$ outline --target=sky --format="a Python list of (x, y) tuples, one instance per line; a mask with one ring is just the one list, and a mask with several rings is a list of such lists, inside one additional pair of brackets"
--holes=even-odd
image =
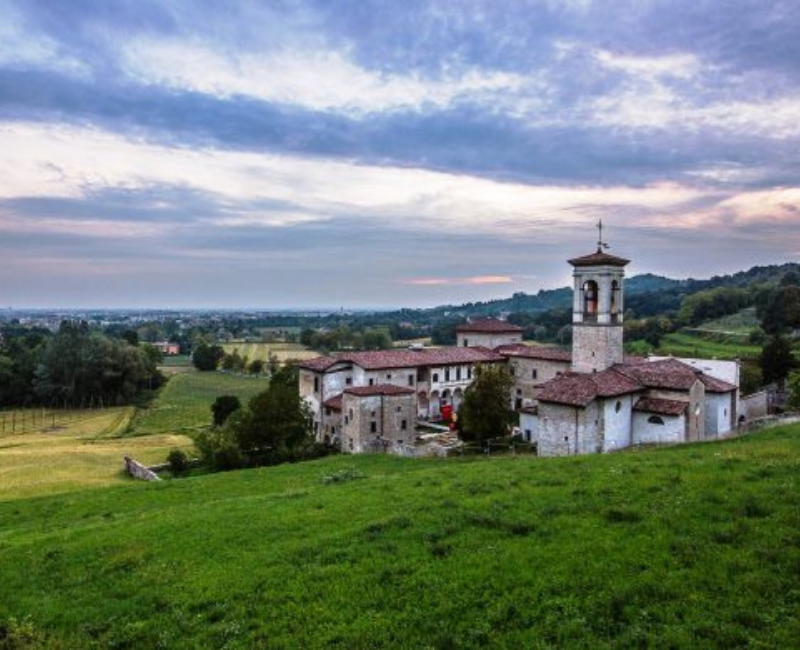
[(178, 0), (0, 0), (0, 305), (18, 307), (184, 307), (271, 308), (428, 306), (482, 300), (570, 284), (568, 258), (594, 251), (599, 218), (612, 253), (633, 259), (629, 272), (700, 277), (800, 259), (800, 5), (796, 0), (537, 1), (493, 0), (300, 0), (197, 2)]

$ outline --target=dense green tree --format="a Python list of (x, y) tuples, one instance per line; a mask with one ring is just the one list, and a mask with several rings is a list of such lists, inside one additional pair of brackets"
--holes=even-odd
[(800, 372), (792, 372), (788, 377), (787, 385), (789, 394), (787, 402), (787, 407), (793, 410), (800, 410)]
[(194, 366), (201, 371), (211, 371), (216, 370), (218, 365), (225, 353), (222, 347), (218, 345), (210, 345), (204, 342), (200, 342), (194, 349), (192, 355), (192, 361)]
[(765, 382), (782, 382), (797, 365), (792, 353), (792, 344), (788, 339), (780, 335), (775, 335), (769, 339), (762, 349), (762, 353), (760, 359), (760, 364)]
[(264, 372), (265, 365), (262, 359), (255, 359), (248, 365), (248, 372), (253, 375), (258, 375)]
[(794, 286), (782, 286), (771, 294), (762, 311), (762, 327), (768, 334), (776, 334), (800, 328), (800, 287)]
[(230, 416), (232, 414), (241, 408), (241, 402), (237, 396), (229, 395), (224, 395), (216, 398), (215, 402), (211, 405), (214, 426), (219, 427), (223, 426)]
[(476, 369), (475, 381), (465, 390), (464, 398), (458, 413), (460, 436), (465, 440), (479, 442), (487, 439), (506, 435), (515, 418), (510, 406), (510, 398), (514, 380), (505, 368), (500, 366), (483, 366)]

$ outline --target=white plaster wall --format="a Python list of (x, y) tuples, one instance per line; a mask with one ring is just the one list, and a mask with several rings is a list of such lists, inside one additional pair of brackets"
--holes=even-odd
[(677, 443), (685, 441), (686, 424), (685, 415), (671, 416), (660, 415), (665, 425), (652, 424), (647, 421), (652, 414), (634, 411), (632, 421), (632, 444), (656, 444)]
[[(604, 446), (603, 451), (613, 451), (631, 446), (632, 436), (631, 432), (632, 426), (632, 416), (633, 398), (629, 395), (604, 400), (602, 407), (604, 426)], [(616, 410), (619, 403), (619, 411)]]
[(457, 333), (457, 343), (458, 347), (485, 347), (493, 349), (501, 345), (512, 345), (522, 342), (522, 332), (516, 333)]
[(707, 392), (705, 398), (705, 433), (706, 437), (714, 437), (729, 432), (731, 428), (731, 394), (716, 394)]
[(526, 413), (520, 413), (520, 422), (519, 426), (522, 431), (523, 439), (527, 442), (538, 443), (539, 432), (538, 429), (538, 421), (539, 419), (537, 415)]

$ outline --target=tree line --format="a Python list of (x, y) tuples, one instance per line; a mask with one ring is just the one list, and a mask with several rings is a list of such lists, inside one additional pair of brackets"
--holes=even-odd
[(0, 407), (34, 405), (60, 406), (119, 405), (129, 403), (141, 389), (158, 387), (164, 381), (157, 367), (161, 360), (161, 354), (155, 347), (145, 344), (136, 346), (121, 338), (112, 338), (98, 332), (92, 332), (86, 322), (63, 321), (55, 334), (43, 329), (32, 330), (17, 326), (7, 326), (0, 331), (2, 338), (0, 345)]

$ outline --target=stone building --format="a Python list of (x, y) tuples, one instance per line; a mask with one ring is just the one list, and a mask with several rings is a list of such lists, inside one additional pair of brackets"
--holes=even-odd
[(300, 364), (300, 392), (312, 409), (316, 438), (338, 444), (343, 451), (356, 453), (373, 450), (389, 450), (414, 441), (416, 420), (433, 420), (450, 410), (457, 410), (479, 364), (505, 364), (515, 381), (508, 403), (519, 413), (523, 439), (536, 443), (539, 455), (548, 456), (609, 452), (638, 444), (687, 442), (715, 437), (730, 432), (737, 424), (739, 363), (690, 359), (625, 357), (623, 345), (624, 270), (629, 261), (607, 253), (601, 240), (595, 253), (569, 260), (573, 268), (573, 342), (572, 351), (522, 344), (522, 329), (500, 320), (486, 319), (458, 326), (456, 347), (345, 353), (308, 360)]
[(699, 365), (671, 358), (653, 359), (624, 358), (623, 342), (624, 268), (629, 261), (604, 252), (602, 242), (595, 253), (570, 260), (574, 279), (572, 364), (569, 372), (562, 372), (535, 389), (535, 410), (524, 414), (524, 431), (530, 432), (540, 455), (549, 456), (607, 452), (638, 444), (683, 442), (715, 437), (731, 430), (736, 424), (738, 385), (738, 371), (732, 376), (730, 368), (707, 367), (716, 375), (723, 373), (737, 378), (737, 383), (731, 383), (700, 369)]
[(485, 347), (489, 349), (494, 349), (500, 346), (508, 345), (521, 344), (523, 337), (523, 328), (498, 319), (482, 319), (456, 326), (457, 347)]
[(353, 389), (366, 389), (388, 385), (409, 390), (412, 395), (415, 412), (413, 421), (436, 419), (447, 409), (458, 410), (464, 391), (474, 378), (476, 366), (484, 364), (506, 364), (508, 359), (500, 353), (481, 347), (451, 347), (365, 352), (349, 352), (315, 358), (299, 364), (299, 386), (301, 395), (309, 405), (313, 414), (314, 430), (317, 440), (344, 443), (344, 401)]

